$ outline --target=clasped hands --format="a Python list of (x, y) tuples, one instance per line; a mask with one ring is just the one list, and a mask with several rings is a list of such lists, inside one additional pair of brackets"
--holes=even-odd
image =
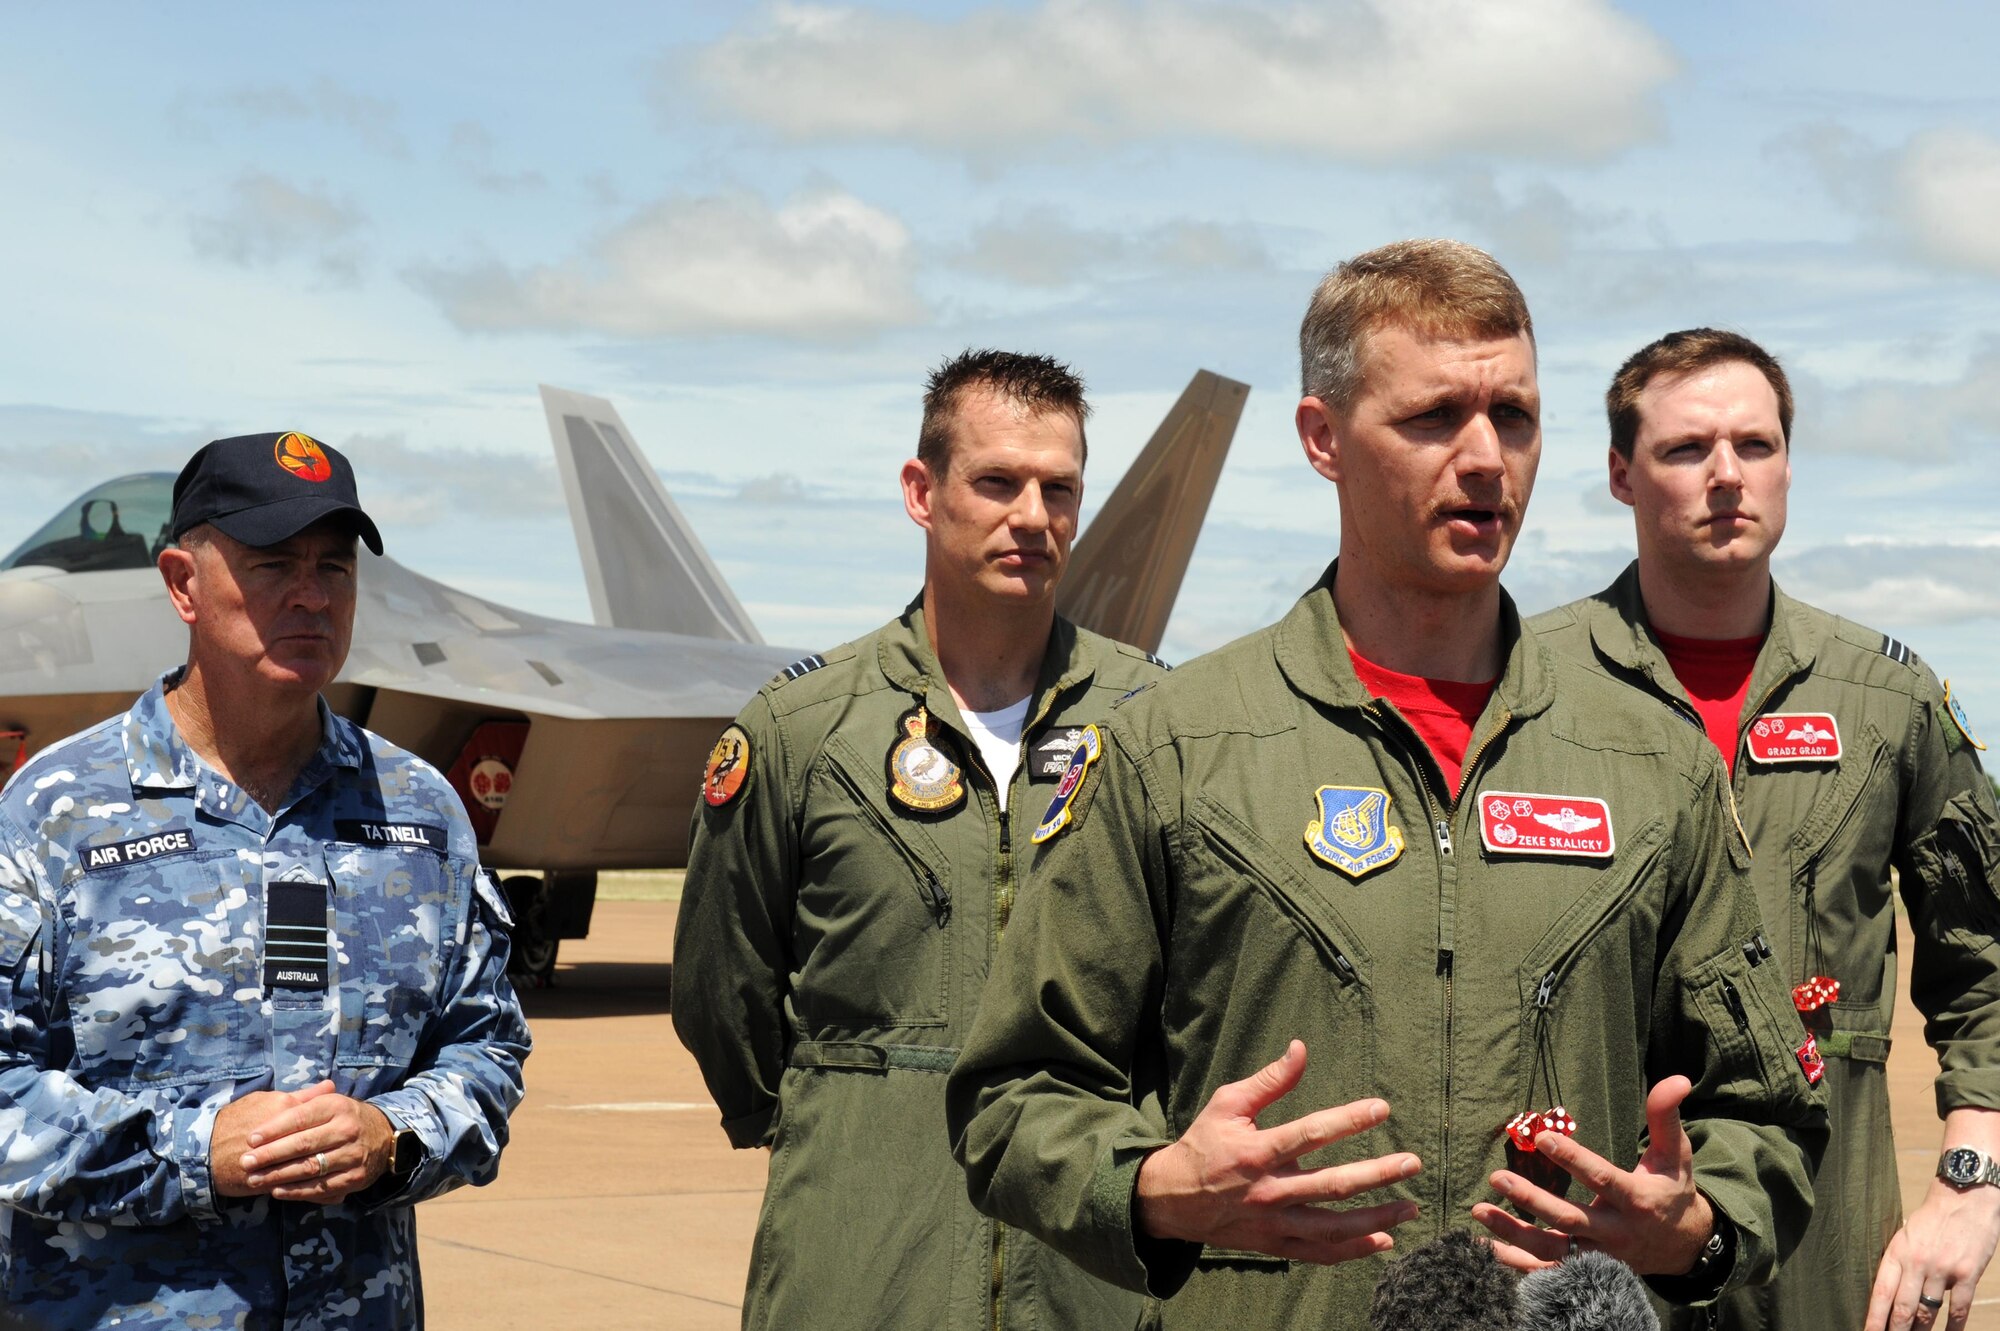
[[(1419, 1214), (1415, 1202), (1388, 1202), (1335, 1209), (1330, 1206), (1418, 1174), (1423, 1165), (1415, 1154), (1398, 1153), (1343, 1165), (1300, 1167), (1300, 1158), (1386, 1121), (1391, 1107), (1374, 1098), (1320, 1110), (1265, 1130), (1255, 1119), (1298, 1085), (1307, 1064), (1304, 1043), (1293, 1040), (1284, 1055), (1247, 1079), (1220, 1086), (1180, 1140), (1147, 1156), (1140, 1169), (1135, 1202), (1140, 1226), (1149, 1234), (1323, 1264), (1353, 1260), (1394, 1246), (1389, 1230)], [(1476, 1203), (1471, 1214), (1493, 1233), (1495, 1256), (1515, 1269), (1530, 1270), (1560, 1262), (1574, 1241), (1616, 1256), (1641, 1274), (1675, 1275), (1691, 1270), (1713, 1228), (1714, 1215), (1693, 1181), (1691, 1145), (1680, 1122), (1679, 1106), (1692, 1088), (1687, 1078), (1676, 1076), (1655, 1085), (1647, 1099), (1650, 1146), (1632, 1171), (1622, 1170), (1561, 1134), (1542, 1133), (1537, 1151), (1587, 1188), (1594, 1198), (1585, 1206), (1570, 1202), (1505, 1169), (1490, 1175), (1495, 1191), (1550, 1227), (1541, 1229), (1492, 1204)]]
[(225, 1106), (217, 1116), (211, 1136), (210, 1169), (216, 1193), (238, 1198), (268, 1193), (275, 1200), (333, 1204), (373, 1184), (388, 1168), (393, 1156), (395, 1132), (385, 1115), (370, 1104), (336, 1093), (332, 1081), (323, 1081), (295, 1092), (253, 1091)]

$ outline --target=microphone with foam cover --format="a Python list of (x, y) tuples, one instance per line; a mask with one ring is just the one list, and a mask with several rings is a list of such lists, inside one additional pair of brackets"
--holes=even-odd
[(1601, 1251), (1582, 1251), (1553, 1267), (1535, 1271), (1519, 1282), (1520, 1331), (1660, 1331), (1661, 1325), (1649, 1299), (1643, 1280), (1628, 1266)]
[(1516, 1276), (1496, 1260), (1489, 1242), (1456, 1229), (1394, 1261), (1376, 1288), (1370, 1310), (1371, 1331), (1512, 1331), (1516, 1326)]

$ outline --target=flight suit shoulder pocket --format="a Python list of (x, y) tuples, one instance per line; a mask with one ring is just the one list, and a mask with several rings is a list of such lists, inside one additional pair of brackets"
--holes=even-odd
[(1947, 800), (1934, 827), (1913, 843), (1910, 863), (1927, 888), (1944, 899), (1957, 901), (1965, 919), (1981, 922), (1987, 932), (2000, 932), (2000, 853), (2000, 831), (1992, 805), (1968, 789)]
[(1842, 834), (1854, 829), (1867, 790), (1889, 766), (1889, 750), (1879, 729), (1872, 721), (1863, 728), (1857, 744), (1841, 757), (1838, 776), (1812, 805), (1793, 833), (1794, 863), (1800, 865), (1821, 858)]
[(1195, 799), (1191, 813), (1202, 840), (1215, 860), (1256, 887), (1313, 942), (1342, 983), (1362, 983), (1370, 954), (1329, 896), (1306, 880), (1272, 845), (1236, 813), (1204, 794)]

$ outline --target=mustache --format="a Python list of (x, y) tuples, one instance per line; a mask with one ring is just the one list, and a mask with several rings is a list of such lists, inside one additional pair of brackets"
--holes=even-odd
[(1434, 519), (1447, 517), (1456, 512), (1471, 509), (1492, 511), (1504, 521), (1519, 519), (1521, 504), (1510, 495), (1496, 492), (1489, 494), (1468, 493), (1439, 499), (1430, 504), (1429, 517)]

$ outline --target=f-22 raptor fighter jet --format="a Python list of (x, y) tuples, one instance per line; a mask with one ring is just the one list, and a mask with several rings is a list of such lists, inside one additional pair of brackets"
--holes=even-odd
[[(443, 769), (467, 804), (487, 866), (500, 872), (516, 911), (515, 969), (543, 981), (553, 972), (559, 939), (586, 935), (600, 870), (681, 866), (705, 759), (718, 733), (761, 685), (808, 650), (767, 646), (609, 401), (543, 386), (542, 397), (583, 561), (595, 625), (560, 621), (501, 606), (362, 550), (351, 656), (326, 697), (333, 708)], [(173, 473), (124, 475), (88, 490), (0, 562), (0, 730), (23, 756), (125, 708), (162, 672), (185, 660), (186, 632), (166, 598), (153, 562), (166, 541)], [(1248, 393), (1245, 385), (1200, 371), (1077, 543), (1059, 601), (1063, 613), (1099, 632), (1156, 650)]]

